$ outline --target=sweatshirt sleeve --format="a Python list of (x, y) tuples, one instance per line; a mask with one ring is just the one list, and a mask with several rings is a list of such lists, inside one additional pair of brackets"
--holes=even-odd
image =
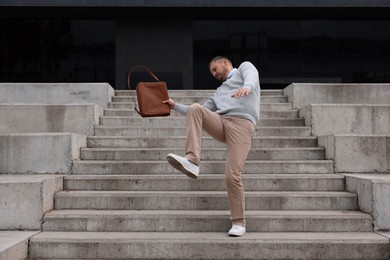
[(214, 101), (210, 96), (204, 103), (203, 106), (211, 111), (216, 111), (217, 109), (217, 107)]
[(247, 88), (253, 91), (259, 83), (258, 84), (259, 78), (258, 72), (257, 70), (253, 64), (249, 62), (243, 62), (238, 69), (239, 69), (244, 81), (243, 86), (245, 88)]
[(176, 103), (175, 107), (174, 108), (175, 111), (180, 113), (181, 114), (186, 115), (188, 108), (188, 107), (189, 106), (178, 103)]

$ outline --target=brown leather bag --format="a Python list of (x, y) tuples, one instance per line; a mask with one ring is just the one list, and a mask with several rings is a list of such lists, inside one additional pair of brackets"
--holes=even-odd
[[(169, 116), (171, 108), (168, 104), (163, 104), (162, 101), (170, 99), (169, 98), (166, 82), (162, 82), (146, 67), (141, 65), (137, 65), (130, 69), (128, 76), (128, 87), (131, 91), (130, 83), (130, 79), (131, 73), (134, 69), (138, 68), (142, 68), (146, 70), (157, 82), (139, 82), (136, 86), (136, 91), (139, 109), (137, 109), (136, 101), (134, 108), (138, 113), (142, 117), (150, 117)], [(133, 94), (132, 94), (134, 101), (135, 101)]]

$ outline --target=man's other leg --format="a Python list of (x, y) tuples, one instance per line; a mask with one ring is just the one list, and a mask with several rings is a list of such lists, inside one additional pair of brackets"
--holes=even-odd
[(255, 128), (254, 124), (249, 120), (233, 117), (225, 118), (225, 128), (227, 148), (227, 154), (225, 170), (226, 182), (232, 221), (233, 225), (238, 225), (245, 226), (245, 200), (244, 187), (241, 178), (242, 171), (250, 148), (253, 135)]

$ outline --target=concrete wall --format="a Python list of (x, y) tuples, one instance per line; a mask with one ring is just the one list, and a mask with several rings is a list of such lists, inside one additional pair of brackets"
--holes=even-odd
[[(305, 124), (312, 127), (312, 135), (318, 135), (318, 145), (325, 147), (326, 159), (334, 159), (334, 173), (348, 173), (346, 179), (348, 191), (357, 193), (360, 209), (372, 215), (375, 230), (390, 230), (390, 176), (390, 168), (390, 84), (300, 84), (290, 84), (284, 91), (294, 108), (299, 109), (299, 116), (305, 118)], [(383, 173), (380, 175), (374, 173)]]
[[(127, 89), (127, 75), (130, 68), (136, 65), (145, 65), (154, 72), (160, 81), (166, 81), (169, 89), (178, 88), (190, 89), (193, 88), (193, 75), (192, 38), (192, 20), (181, 19), (171, 20), (167, 17), (163, 19), (158, 18), (152, 19), (117, 20), (116, 45), (116, 89)], [(153, 78), (149, 77), (147, 81), (153, 81)]]
[(312, 104), (299, 109), (299, 116), (305, 118), (305, 125), (312, 127), (312, 135), (347, 134), (365, 134), (369, 135), (373, 134), (390, 135), (390, 105), (386, 105), (342, 104)]
[(37, 175), (0, 175), (0, 213), (1, 219), (0, 226), (0, 230), (40, 230), (42, 227), (43, 214), (53, 209), (54, 203), (53, 197), (55, 193), (63, 189), (63, 176)]
[(86, 147), (87, 139), (85, 135), (70, 133), (47, 133), (35, 134), (8, 134), (0, 135), (0, 173), (14, 174), (29, 173), (41, 173), (64, 174), (68, 174), (71, 172), (72, 160), (80, 158), (80, 147)]
[(390, 175), (355, 174), (345, 174), (346, 178), (346, 187), (348, 191), (353, 192), (358, 194), (359, 200), (358, 199), (359, 208), (363, 211), (369, 213), (373, 216), (374, 222), (374, 230), (390, 230)]
[(108, 83), (0, 83), (0, 103), (41, 103), (48, 104), (89, 103), (93, 103), (105, 108), (107, 107), (115, 93), (114, 89)]
[(390, 84), (325, 84), (303, 83), (293, 83), (284, 89), (284, 94), (288, 96), (288, 100), (293, 104), (293, 107), (298, 109), (311, 104), (323, 104), (327, 103), (350, 104), (389, 104), (390, 96)]
[(0, 133), (32, 133), (55, 132), (70, 132), (88, 135), (94, 135), (94, 125), (99, 125), (99, 118), (103, 113), (103, 108), (93, 104), (75, 104), (57, 105), (35, 104), (0, 104)]
[(372, 173), (376, 172), (383, 173), (390, 173), (390, 136), (370, 135), (328, 135), (324, 136), (318, 136), (318, 145), (325, 147), (326, 153), (326, 158), (334, 160), (335, 168), (335, 173), (365, 173), (369, 172)]

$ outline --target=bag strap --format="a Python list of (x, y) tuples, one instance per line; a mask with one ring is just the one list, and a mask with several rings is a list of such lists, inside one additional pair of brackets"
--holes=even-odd
[(130, 81), (131, 74), (134, 69), (138, 68), (142, 68), (146, 70), (149, 74), (151, 76), (158, 82), (159, 82), (159, 79), (155, 76), (153, 72), (145, 66), (141, 65), (136, 65), (130, 69), (128, 73), (128, 77), (127, 84), (131, 94), (133, 101), (135, 105), (134, 110), (140, 115), (141, 115), (137, 107), (137, 103), (135, 98), (134, 95), (133, 91), (131, 90)]
[(158, 82), (159, 82), (159, 79), (154, 75), (152, 71), (145, 66), (141, 65), (137, 65), (133, 67), (129, 70), (128, 75), (128, 87), (131, 91), (130, 83), (130, 79), (132, 71), (137, 68), (142, 68), (146, 70), (149, 74), (151, 76)]

